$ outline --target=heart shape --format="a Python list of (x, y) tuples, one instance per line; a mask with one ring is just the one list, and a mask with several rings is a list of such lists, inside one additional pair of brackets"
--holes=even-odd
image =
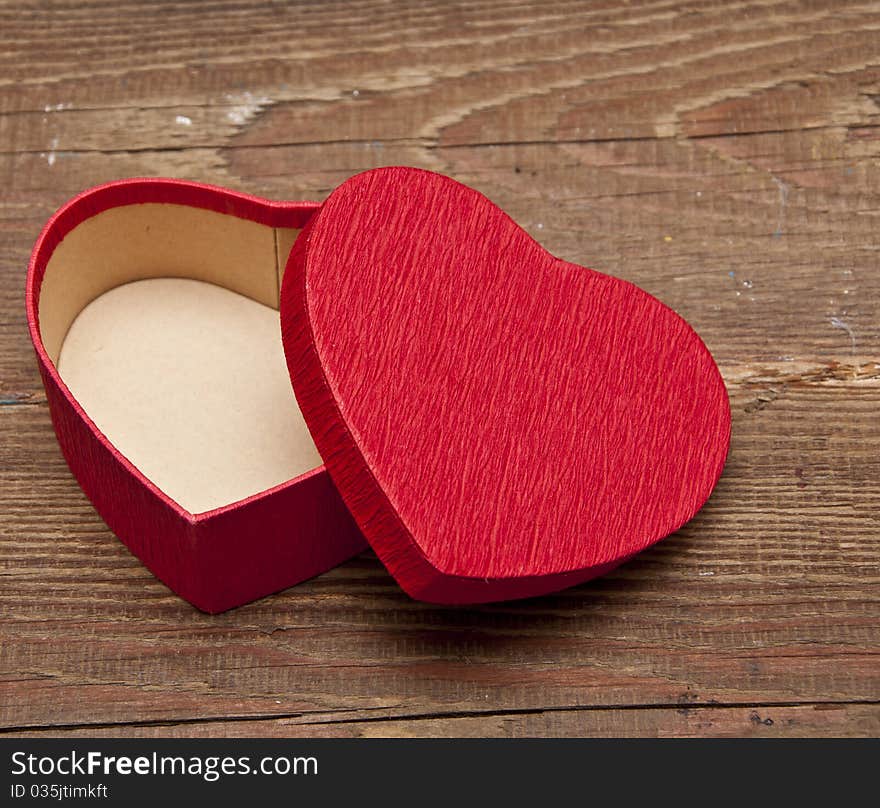
[(313, 203), (269, 201), (210, 186), (174, 180), (140, 179), (115, 182), (86, 191), (62, 207), (47, 224), (33, 249), (26, 294), (29, 326), (58, 440), (70, 468), (106, 523), (155, 575), (198, 608), (215, 613), (274, 592), (325, 571), (362, 550), (366, 545), (316, 454), (296, 409), (278, 340), (277, 310), (280, 269), (299, 230), (318, 207)]
[(606, 572), (685, 524), (705, 502), (720, 476), (729, 446), (730, 414), (726, 388), (711, 355), (694, 330), (671, 309), (632, 284), (553, 257), (486, 197), (459, 183), (431, 172), (395, 167), (366, 172), (340, 185), (311, 219), (291, 252), (282, 289), (282, 329), (289, 368), (301, 409), (330, 474), (369, 542), (404, 589), (415, 598), (444, 603), (480, 602), (530, 596), (562, 588)]

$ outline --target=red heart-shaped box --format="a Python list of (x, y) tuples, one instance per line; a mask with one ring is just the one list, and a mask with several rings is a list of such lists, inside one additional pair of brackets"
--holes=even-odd
[[(280, 273), (292, 242), (318, 206), (304, 202), (273, 202), (214, 187), (172, 180), (134, 179), (97, 187), (71, 200), (50, 219), (36, 243), (29, 266), (26, 297), (29, 326), (59, 443), (72, 472), (107, 524), (159, 579), (200, 609), (216, 613), (279, 590), (320, 573), (361, 551), (366, 545), (315, 452), (310, 458), (305, 444), (279, 460), (288, 443), (310, 443), (306, 432), (294, 437), (297, 412), (281, 350), (277, 314)], [(259, 356), (238, 356), (257, 330), (263, 339)], [(63, 347), (69, 354), (66, 373), (58, 372)], [(249, 384), (233, 398), (225, 388)], [(223, 380), (225, 367), (242, 378)], [(276, 445), (258, 445), (271, 432)], [(274, 366), (262, 354), (275, 350)], [(264, 418), (265, 430), (250, 421)]]
[(402, 587), (415, 598), (444, 603), (469, 603), (531, 596), (565, 587), (606, 572), (685, 524), (705, 502), (720, 476), (729, 446), (730, 414), (726, 388), (711, 355), (693, 329), (676, 313), (634, 285), (555, 258), (483, 195), (442, 175), (408, 168), (386, 168), (360, 174), (338, 187), (310, 220), (293, 247), (283, 281), (281, 303), (283, 337), (294, 388), (315, 442), (345, 501), (372, 546)]
[[(207, 186), (166, 180), (130, 180), (97, 188), (74, 199), (50, 220), (33, 251), (26, 290), (29, 322), (58, 438), (70, 468), (109, 526), (170, 587), (204, 611), (220, 611), (280, 589), (332, 567), (370, 544), (407, 593), (440, 603), (465, 603), (531, 596), (571, 585), (606, 572), (684, 524), (704, 504), (720, 475), (729, 446), (730, 412), (724, 383), (705, 345), (682, 318), (634, 285), (552, 257), (483, 195), (441, 175), (406, 167), (370, 171), (344, 182), (324, 203), (277, 203)], [(280, 307), (286, 370), (273, 310)]]

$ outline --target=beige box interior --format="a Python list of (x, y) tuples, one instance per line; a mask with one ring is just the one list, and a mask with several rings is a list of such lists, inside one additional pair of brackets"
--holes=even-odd
[(278, 315), (280, 275), (297, 231), (277, 229), (232, 216), (181, 205), (141, 204), (112, 208), (84, 221), (67, 235), (49, 259), (40, 295), (39, 320), (43, 344), (66, 385), (99, 429), (157, 487), (191, 513), (202, 513), (263, 491), (322, 464), (294, 397), (283, 353)]

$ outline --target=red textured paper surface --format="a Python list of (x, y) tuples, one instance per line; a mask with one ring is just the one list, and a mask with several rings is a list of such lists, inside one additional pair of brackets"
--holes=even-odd
[(87, 191), (60, 209), (47, 224), (36, 243), (29, 267), (26, 296), (29, 325), (56, 433), (64, 456), (80, 484), (110, 528), (149, 569), (170, 588), (205, 612), (219, 612), (287, 587), (325, 571), (362, 550), (366, 544), (323, 467), (234, 504), (202, 514), (191, 515), (152, 484), (98, 430), (64, 384), (43, 347), (38, 324), (39, 296), (46, 265), (53, 250), (68, 232), (85, 219), (114, 206), (142, 203), (163, 203), (189, 205), (256, 221), (271, 227), (301, 228), (316, 209), (316, 204), (273, 202), (205, 185), (172, 180), (136, 179), (113, 183)]
[(292, 251), (282, 289), (282, 328), (294, 387), (316, 444), (348, 507), (384, 563), (410, 595), (432, 601), (459, 603), (531, 596), (600, 575), (680, 527), (696, 513), (717, 482), (729, 449), (730, 416), (726, 389), (712, 357), (692, 328), (670, 309), (634, 285), (552, 257), (484, 196), (439, 174), (392, 167), (358, 175), (338, 188), (312, 219)]

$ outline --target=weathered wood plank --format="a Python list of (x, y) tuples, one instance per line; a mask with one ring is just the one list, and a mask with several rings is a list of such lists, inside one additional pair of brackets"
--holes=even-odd
[(853, 737), (876, 736), (880, 728), (880, 705), (845, 704), (823, 705), (741, 707), (688, 707), (644, 709), (606, 709), (545, 711), (535, 713), (375, 720), (325, 721), (320, 716), (281, 718), (270, 720), (214, 721), (139, 726), (130, 724), (108, 727), (80, 727), (49, 731), (25, 731), (4, 733), (4, 737), (186, 737), (322, 737), (399, 738), (486, 737), (516, 738), (541, 736), (564, 737)]
[(843, 383), (799, 385), (747, 413), (753, 391), (737, 397), (731, 462), (716, 495), (700, 515), (681, 532), (605, 579), (548, 598), (472, 610), (436, 608), (407, 600), (373, 558), (364, 557), (300, 587), (216, 618), (199, 614), (157, 584), (105, 529), (63, 467), (43, 405), (4, 407), (4, 446), (13, 457), (2, 466), (3, 511), (11, 521), (0, 532), (3, 586), (0, 603), (5, 614), (0, 719), (4, 726), (56, 723), (260, 714), (277, 711), (381, 710), (383, 715), (428, 710), (522, 709), (580, 705), (871, 700), (877, 698), (877, 534), (866, 533), (880, 499), (878, 456), (867, 440), (869, 414), (877, 411), (878, 395), (841, 397)]
[[(687, 191), (659, 176), (670, 162), (685, 158), (673, 142), (667, 145), (617, 144), (639, 168), (635, 175), (591, 164), (589, 155), (571, 156), (570, 147), (552, 145), (523, 147), (438, 150), (453, 157), (440, 168), (486, 191), (553, 252), (638, 283), (679, 311), (694, 324), (722, 363), (781, 364), (794, 360), (853, 366), (855, 376), (876, 374), (880, 349), (880, 277), (871, 270), (876, 251), (876, 215), (849, 212), (860, 203), (858, 193), (848, 200), (819, 190), (781, 189), (769, 176), (759, 182), (746, 173), (738, 177), (714, 175), (707, 164), (693, 170)], [(39, 384), (26, 342), (22, 305), (23, 273), (29, 247), (52, 208), (90, 182), (144, 172), (159, 154), (106, 158), (90, 156), (63, 168), (70, 187), (16, 194), (0, 213), (0, 244), (5, 267), (0, 277), (0, 294), (6, 314), (1, 324), (6, 350), (0, 357), (0, 382), (7, 397), (38, 394)], [(277, 197), (319, 197), (355, 171), (357, 156), (352, 146), (282, 147), (271, 151), (283, 169), (266, 177), (267, 149), (237, 150), (237, 173), (255, 177), (251, 189)], [(163, 172), (226, 182), (228, 177), (197, 171), (196, 156), (188, 152), (187, 168), (160, 162)], [(362, 168), (393, 161), (427, 165), (413, 149), (394, 150), (386, 161), (362, 159)], [(665, 192), (648, 191), (647, 184), (666, 182)], [(299, 170), (314, 163), (323, 154), (322, 170)], [(787, 233), (779, 237), (772, 236), (781, 221)], [(601, 147), (611, 155), (615, 146)]]

